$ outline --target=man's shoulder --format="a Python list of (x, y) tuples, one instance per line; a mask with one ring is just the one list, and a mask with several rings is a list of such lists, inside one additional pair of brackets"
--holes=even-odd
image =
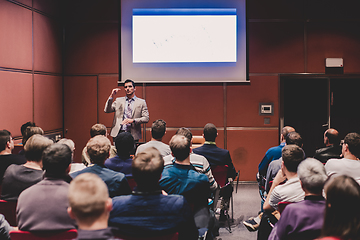
[(191, 153), (190, 156), (190, 162), (193, 163), (194, 161), (194, 163), (198, 162), (196, 163), (207, 161), (206, 157), (205, 157), (202, 155), (195, 153)]

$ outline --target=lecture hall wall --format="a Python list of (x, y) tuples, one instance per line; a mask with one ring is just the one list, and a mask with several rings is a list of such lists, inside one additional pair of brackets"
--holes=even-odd
[[(150, 114), (150, 120), (146, 127), (146, 141), (150, 139), (149, 127), (154, 120), (161, 118), (167, 122), (168, 131), (164, 138), (165, 143), (169, 141), (176, 129), (183, 126), (191, 128), (194, 135), (201, 135), (203, 126), (208, 122), (214, 123), (219, 129), (218, 146), (227, 148), (230, 152), (235, 166), (240, 172), (240, 180), (255, 181), (257, 166), (268, 148), (279, 144), (280, 121), (279, 116), (279, 73), (325, 73), (324, 61), (326, 57), (343, 57), (345, 64), (344, 73), (358, 73), (360, 46), (358, 4), (353, 1), (342, 1), (340, 7), (338, 1), (319, 1), (253, 0), (248, 2), (248, 46), (250, 83), (176, 84), (138, 84), (136, 92), (138, 97), (146, 98)], [(118, 0), (62, 0), (64, 12), (58, 6), (58, 1), (23, 0), (16, 4), (4, 0), (0, 0), (0, 31), (7, 34), (0, 34), (0, 99), (5, 107), (0, 118), (1, 128), (7, 128), (18, 136), (20, 124), (32, 119), (46, 131), (64, 130), (64, 136), (73, 139), (76, 144), (75, 161), (81, 162), (80, 152), (89, 138), (89, 130), (92, 125), (98, 122), (111, 127), (113, 115), (103, 113), (104, 104), (112, 89), (117, 86), (118, 74)], [(260, 102), (273, 102), (275, 108), (269, 124), (264, 124), (264, 116), (259, 115), (258, 106)], [(62, 16), (63, 32), (56, 20), (58, 15)], [(65, 44), (62, 49), (61, 36)]]

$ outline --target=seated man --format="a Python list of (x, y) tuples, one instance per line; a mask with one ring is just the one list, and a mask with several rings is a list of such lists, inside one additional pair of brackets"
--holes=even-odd
[(314, 157), (316, 159), (317, 159), (323, 163), (325, 163), (330, 159), (335, 158), (340, 159), (341, 157), (340, 158), (341, 153), (342, 153), (338, 134), (339, 134), (337, 130), (331, 128), (327, 130), (326, 130), (324, 134), (324, 141), (325, 147), (320, 149), (316, 150)]
[[(208, 177), (211, 191), (216, 191), (214, 190), (218, 189), (218, 185), (213, 176), (208, 160), (203, 156), (194, 153), (190, 153), (190, 162), (192, 166), (193, 166), (195, 171), (205, 174)], [(176, 134), (182, 135), (186, 137), (190, 143), (190, 148), (192, 144), (192, 134), (191, 132), (188, 128), (182, 127), (177, 130)], [(165, 168), (169, 167), (175, 163), (175, 157), (171, 155), (167, 155), (164, 159)]]
[(31, 186), (39, 182), (43, 179), (43, 171), (42, 154), (45, 149), (49, 146), (53, 144), (53, 141), (39, 134), (35, 134), (27, 140), (25, 147), (24, 145), (25, 155), (27, 162), (23, 165), (19, 165), (13, 164), (9, 166), (5, 172), (2, 185), (1, 195), (1, 199), (8, 201), (17, 201), (18, 198), (21, 192)]
[(210, 215), (208, 207), (208, 199), (210, 195), (210, 188), (207, 176), (203, 174), (196, 172), (190, 162), (190, 142), (186, 137), (179, 135), (174, 135), (170, 141), (170, 147), (175, 158), (175, 164), (165, 167), (159, 183), (163, 190), (170, 194), (178, 194), (184, 196), (192, 207), (195, 217), (195, 222), (198, 228), (207, 228), (210, 220)]
[[(98, 124), (93, 125), (90, 130), (90, 134), (91, 138), (92, 138), (98, 135), (102, 135), (107, 137), (108, 133), (107, 134), (107, 129), (105, 125), (101, 124), (98, 123)], [(82, 154), (82, 163), (86, 166), (87, 166), (92, 163), (91, 162), (87, 152), (86, 145), (83, 149)], [(110, 158), (112, 158), (116, 156), (116, 150), (115, 146), (111, 145), (110, 154)]]
[(109, 139), (102, 135), (97, 135), (89, 140), (86, 146), (88, 154), (93, 165), (90, 166), (84, 169), (70, 174), (71, 178), (75, 178), (80, 174), (88, 172), (93, 173), (99, 176), (106, 184), (108, 188), (110, 198), (116, 196), (130, 194), (131, 190), (124, 174), (122, 173), (116, 172), (105, 167), (104, 164), (105, 160), (109, 157), (109, 153), (111, 144)]
[(163, 119), (158, 119), (153, 122), (151, 129), (151, 133), (152, 137), (150, 141), (146, 143), (141, 145), (137, 148), (136, 153), (137, 154), (150, 147), (154, 147), (159, 150), (162, 157), (164, 157), (171, 154), (170, 146), (162, 142), (162, 139), (166, 132), (166, 123)]
[(158, 150), (151, 147), (136, 155), (133, 161), (132, 168), (133, 176), (138, 186), (131, 195), (117, 197), (113, 198), (113, 209), (110, 214), (109, 222), (111, 226), (116, 226), (121, 234), (128, 236), (145, 237), (167, 235), (178, 231), (180, 240), (194, 240), (198, 239), (198, 232), (194, 222), (190, 207), (184, 197), (179, 195), (163, 195), (158, 182), (164, 167), (164, 162)]
[(132, 158), (130, 157), (130, 153), (133, 152), (134, 144), (134, 139), (130, 132), (121, 132), (115, 139), (115, 144), (117, 151), (117, 155), (114, 157), (106, 160), (104, 165), (108, 168), (117, 172), (121, 172), (121, 173), (125, 174), (126, 177), (132, 177), (132, 168), (131, 170)]
[(328, 176), (332, 178), (333, 177), (341, 175), (345, 175), (349, 176), (353, 178), (360, 184), (360, 160), (359, 162), (360, 154), (360, 134), (356, 133), (348, 133), (345, 137), (342, 143), (342, 153), (343, 159), (330, 159), (326, 162), (325, 167)]
[(102, 240), (114, 239), (112, 229), (108, 227), (109, 214), (112, 208), (112, 202), (108, 194), (108, 190), (105, 183), (96, 175), (91, 173), (84, 173), (79, 176), (70, 183), (68, 196), (69, 200), (69, 205), (68, 212), (71, 218), (75, 219), (78, 226), (78, 235), (77, 240), (94, 239)]
[(43, 167), (45, 171), (45, 178), (38, 183), (28, 188), (21, 193), (18, 199), (17, 210), (16, 209), (19, 229), (25, 231), (44, 231), (67, 230), (75, 228), (75, 221), (70, 218), (67, 212), (68, 204), (67, 196), (69, 187), (69, 183), (64, 180), (69, 172), (70, 166), (72, 159), (72, 153), (69, 147), (63, 144), (56, 143), (49, 146), (44, 150), (42, 157), (43, 163)]
[[(301, 187), (300, 181), (297, 175), (297, 168), (300, 163), (304, 158), (304, 152), (299, 146), (295, 145), (289, 145), (283, 147), (282, 152), (282, 157), (283, 161), (281, 167), (273, 181), (272, 185), (263, 206), (264, 210), (264, 214), (261, 220), (258, 232), (258, 240), (267, 239), (272, 229), (267, 221), (269, 221), (276, 224), (277, 220), (272, 213), (278, 209), (278, 203), (283, 201), (292, 202), (297, 202), (303, 200), (305, 194)], [(286, 180), (287, 180), (285, 184), (279, 185)]]
[(22, 155), (12, 154), (12, 152), (14, 148), (14, 142), (13, 140), (10, 132), (6, 130), (0, 130), (0, 184), (1, 184), (3, 177), (4, 174), (7, 168), (12, 164), (16, 164), (21, 165), (26, 163), (26, 158)]
[(269, 240), (286, 239), (295, 239), (308, 240), (317, 238), (320, 236), (323, 223), (325, 207), (325, 200), (322, 195), (322, 191), (327, 177), (323, 164), (319, 161), (315, 159), (308, 158), (299, 164), (297, 173), (301, 183), (302, 188), (305, 193), (305, 200), (288, 205), (283, 212), (278, 222), (277, 222), (270, 235)]

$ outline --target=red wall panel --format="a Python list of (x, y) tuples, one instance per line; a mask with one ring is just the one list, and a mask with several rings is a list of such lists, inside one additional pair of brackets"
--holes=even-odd
[(77, 162), (81, 162), (81, 151), (86, 144), (90, 137), (90, 130), (91, 126), (97, 123), (97, 77), (88, 76), (90, 77), (78, 76), (80, 77), (64, 77), (64, 90), (65, 94), (64, 105), (64, 115), (65, 137), (73, 140), (76, 145), (76, 153), (74, 159)]
[(47, 14), (55, 17), (59, 17), (61, 14), (60, 10), (62, 5), (63, 0), (50, 0), (52, 1), (46, 0), (33, 0), (33, 7)]
[(248, 31), (249, 35), (249, 71), (252, 73), (291, 73), (304, 72), (304, 36), (303, 34), (304, 30), (302, 22), (250, 22)]
[[(250, 84), (244, 85), (228, 85), (227, 90), (227, 126), (230, 127), (240, 126), (245, 127), (263, 127), (278, 126), (279, 122), (278, 95), (278, 76), (252, 76), (251, 79)], [(274, 103), (274, 116), (259, 116), (259, 103)], [(264, 124), (264, 117), (270, 118), (270, 124)]]
[(2, 104), (1, 108), (0, 121), (0, 129), (6, 129), (10, 131), (13, 136), (21, 136), (20, 128), (22, 124), (29, 121), (33, 121), (33, 98), (32, 75), (23, 73), (12, 72), (8, 72), (0, 71), (0, 101)]
[(65, 74), (100, 73), (118, 73), (118, 23), (73, 23), (67, 26), (66, 34), (66, 49), (65, 60), (66, 64), (65, 69)]
[(45, 131), (53, 130), (54, 129), (59, 129), (63, 127), (63, 107), (62, 84), (62, 76), (34, 75), (34, 119), (35, 123), (39, 126)]
[(0, 0), (0, 66), (3, 67), (24, 69), (28, 70), (32, 68), (32, 14), (30, 10), (20, 7), (12, 3), (8, 2), (4, 0)]
[(57, 73), (62, 73), (62, 54), (61, 50), (62, 44), (62, 30), (61, 26), (51, 19), (43, 15), (34, 12), (34, 71), (41, 71)]
[(177, 127), (181, 126), (190, 127), (203, 127), (207, 122), (211, 122), (220, 127), (223, 125), (223, 89), (222, 85), (166, 85), (162, 86), (152, 85), (146, 85), (146, 98), (150, 115), (150, 123), (157, 119), (162, 119), (166, 121), (168, 127)]
[(266, 152), (268, 148), (278, 145), (278, 130), (247, 130), (237, 131), (228, 131), (227, 136), (227, 142), (231, 157), (236, 170), (240, 170), (240, 180), (252, 181), (256, 181), (256, 174), (258, 171), (258, 165), (262, 159)]

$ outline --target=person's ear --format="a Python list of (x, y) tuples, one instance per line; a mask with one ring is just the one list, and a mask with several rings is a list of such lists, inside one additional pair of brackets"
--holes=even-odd
[(71, 207), (68, 207), (67, 209), (67, 213), (68, 213), (71, 219), (75, 219), (75, 216), (73, 212)]
[(111, 212), (112, 208), (112, 199), (110, 198), (108, 198), (106, 202), (106, 203), (105, 207), (108, 212)]

